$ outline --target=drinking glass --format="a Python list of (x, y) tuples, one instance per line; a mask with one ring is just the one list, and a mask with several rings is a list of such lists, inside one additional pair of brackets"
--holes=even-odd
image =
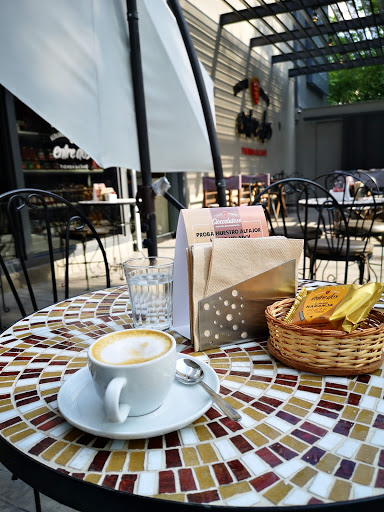
[(164, 330), (172, 326), (173, 293), (173, 272), (174, 262), (173, 258), (152, 256), (154, 257), (136, 257), (123, 262), (123, 266), (129, 292), (132, 312), (133, 323), (135, 328), (144, 328), (160, 330)]

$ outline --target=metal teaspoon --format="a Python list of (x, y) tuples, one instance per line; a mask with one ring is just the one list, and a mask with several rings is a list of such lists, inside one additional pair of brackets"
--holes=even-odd
[(193, 360), (186, 358), (182, 359), (178, 359), (176, 365), (176, 377), (179, 382), (188, 385), (193, 385), (199, 383), (209, 394), (213, 399), (217, 405), (227, 417), (234, 421), (238, 421), (241, 419), (241, 415), (232, 407), (218, 394), (209, 387), (203, 380), (204, 372), (201, 366)]

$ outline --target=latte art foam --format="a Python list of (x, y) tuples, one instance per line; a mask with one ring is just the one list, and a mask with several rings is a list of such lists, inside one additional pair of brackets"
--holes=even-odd
[(99, 361), (103, 363), (117, 365), (122, 365), (142, 363), (159, 357), (164, 354), (170, 349), (172, 344), (170, 339), (165, 335), (150, 333), (146, 334), (145, 331), (139, 335), (136, 333), (129, 334), (125, 333), (115, 333), (102, 339), (92, 347), (92, 355)]

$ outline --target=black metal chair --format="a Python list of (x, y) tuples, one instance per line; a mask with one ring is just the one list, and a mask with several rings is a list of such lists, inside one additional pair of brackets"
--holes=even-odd
[[(283, 216), (278, 222), (270, 216), (268, 211), (265, 207), (265, 212), (271, 235), (292, 238), (299, 238), (304, 240), (304, 256), (301, 272), (303, 278), (315, 278), (322, 262), (342, 262), (344, 266), (343, 278), (339, 280), (336, 274), (326, 279), (347, 283), (349, 262), (356, 262), (360, 265), (359, 282), (363, 282), (363, 276), (367, 259), (372, 255), (373, 249), (372, 244), (354, 240), (349, 230), (349, 224), (345, 213), (345, 209), (326, 188), (315, 182), (304, 178), (289, 178), (277, 182), (263, 190), (262, 194), (269, 192), (275, 194), (278, 202), (284, 201), (287, 209), (287, 216)], [(258, 202), (261, 197), (257, 196), (252, 204), (264, 204)], [(306, 258), (310, 259), (307, 267)]]
[[(92, 240), (101, 255), (101, 260), (106, 279), (106, 286), (110, 287), (110, 279), (109, 268), (106, 253), (97, 230), (85, 216), (80, 209), (64, 198), (54, 193), (37, 189), (19, 189), (0, 194), (0, 213), (2, 220), (2, 250), (0, 254), (0, 266), (4, 277), (13, 295), (22, 317), (39, 309), (38, 301), (34, 289), (32, 276), (38, 267), (40, 274), (43, 267), (51, 275), (45, 280), (50, 281), (51, 297), (44, 296), (45, 301), (49, 300), (55, 303), (70, 296), (69, 279), (71, 273), (69, 269), (70, 257), (76, 249), (76, 241), (80, 241), (84, 248), (85, 241)], [(30, 304), (20, 297), (17, 280), (21, 281), (28, 291), (27, 298)], [(56, 265), (58, 260), (62, 261), (64, 279), (58, 278)], [(61, 287), (64, 293), (59, 293), (59, 281), (63, 281)]]

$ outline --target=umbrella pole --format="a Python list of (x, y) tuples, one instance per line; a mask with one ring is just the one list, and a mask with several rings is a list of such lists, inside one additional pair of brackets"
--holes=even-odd
[(147, 238), (143, 240), (143, 244), (148, 250), (148, 256), (157, 256), (157, 239), (156, 224), (155, 205), (154, 201), (155, 195), (152, 189), (152, 178), (150, 160), (148, 132), (144, 90), (139, 32), (139, 19), (136, 0), (126, 0), (129, 30), (132, 80), (134, 97), (139, 154), (140, 160), (142, 179), (143, 184), (137, 195), (137, 205), (142, 216), (142, 228), (147, 234)]
[(189, 58), (196, 82), (205, 119), (211, 148), (212, 157), (214, 168), (216, 185), (218, 193), (218, 201), (220, 206), (226, 206), (226, 190), (221, 158), (215, 126), (209, 101), (198, 59), (196, 53), (186, 22), (179, 4), (178, 0), (168, 0), (168, 4), (174, 15), (178, 24)]

